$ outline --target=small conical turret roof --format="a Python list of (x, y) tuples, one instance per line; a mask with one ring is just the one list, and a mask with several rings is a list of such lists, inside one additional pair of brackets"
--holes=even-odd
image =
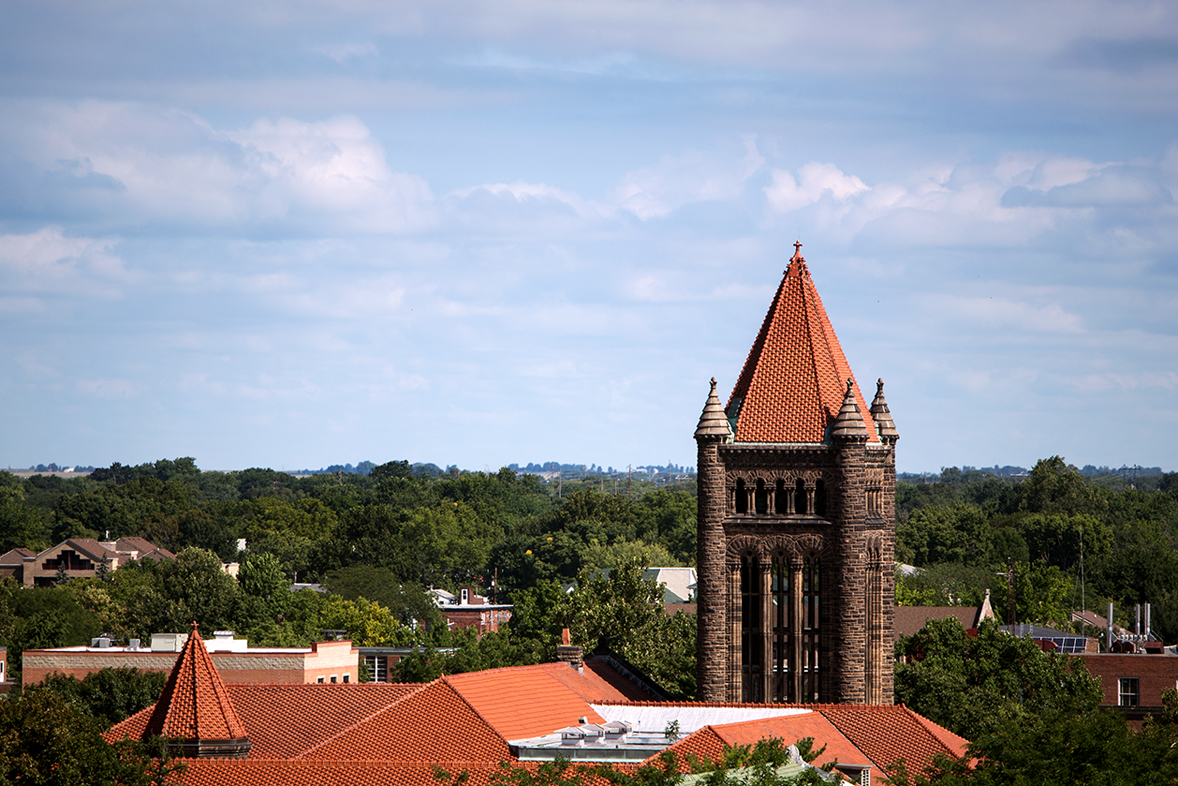
[(831, 436), (837, 439), (848, 439), (867, 440), (870, 435), (861, 412), (857, 403), (852, 379), (848, 378), (846, 382), (846, 392), (839, 413), (832, 425)]
[(715, 377), (710, 380), (711, 387), (710, 392), (694, 435), (696, 439), (705, 438), (721, 438), (726, 441), (730, 441), (732, 437), (731, 427), (717, 393), (717, 385)]
[(880, 378), (877, 382), (877, 391), (870, 410), (871, 416), (875, 423), (878, 434), (881, 440), (893, 442), (898, 439), (898, 434), (883, 393), (884, 381)]
[(244, 758), (251, 748), (247, 734), (232, 705), (227, 692), (194, 622), (191, 634), (171, 673), (144, 731), (144, 740), (158, 736), (167, 739), (169, 751), (175, 756), (200, 758), (213, 757)]
[(844, 382), (850, 378), (860, 418), (866, 422), (867, 439), (871, 442), (880, 441), (864, 399), (853, 381), (853, 374), (829, 320), (800, 250), (799, 242), (729, 400), (726, 412), (733, 424), (735, 442), (800, 443), (820, 443), (825, 441), (828, 429), (838, 417), (844, 398)]

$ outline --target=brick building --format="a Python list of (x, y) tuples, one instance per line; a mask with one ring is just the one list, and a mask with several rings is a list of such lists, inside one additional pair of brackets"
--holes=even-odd
[(103, 571), (112, 571), (132, 561), (143, 560), (176, 559), (174, 554), (139, 537), (126, 537), (111, 541), (100, 541), (90, 538), (76, 538), (68, 539), (38, 553), (26, 548), (18, 547), (0, 555), (0, 577), (11, 577), (25, 586), (50, 586), (63, 578), (91, 578)]
[[(229, 683), (349, 683), (358, 681), (359, 653), (350, 641), (328, 641), (313, 643), (309, 648), (251, 648), (245, 639), (236, 639), (231, 632), (217, 632), (207, 643), (207, 649), (216, 664), (222, 679)], [(151, 671), (171, 671), (188, 639), (187, 634), (154, 634), (149, 646), (141, 647), (136, 639), (128, 646), (114, 645), (102, 638), (92, 640), (91, 645), (24, 651), (21, 678), (24, 685), (39, 683), (53, 672), (80, 678), (102, 669), (128, 667)]]
[(893, 641), (895, 444), (898, 436), (879, 382), (873, 403), (868, 407), (839, 344), (798, 245), (727, 404), (721, 405), (714, 381), (695, 434), (698, 447), (698, 690), (703, 701), (891, 703), (893, 691), (891, 646)]
[(1103, 695), (1101, 705), (1118, 708), (1130, 722), (1140, 723), (1148, 715), (1160, 715), (1163, 707), (1162, 695), (1166, 690), (1178, 688), (1178, 656), (1170, 654), (1116, 653), (1086, 653), (1080, 655), (1090, 674), (1100, 680)]

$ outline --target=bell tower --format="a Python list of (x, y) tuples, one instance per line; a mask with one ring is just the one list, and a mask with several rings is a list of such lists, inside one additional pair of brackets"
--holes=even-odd
[(701, 701), (892, 704), (891, 642), (894, 612), (895, 446), (898, 436), (879, 381), (870, 409), (866, 404), (827, 317), (798, 244), (728, 402), (722, 407), (714, 380), (695, 434), (698, 448), (698, 609), (697, 680)]

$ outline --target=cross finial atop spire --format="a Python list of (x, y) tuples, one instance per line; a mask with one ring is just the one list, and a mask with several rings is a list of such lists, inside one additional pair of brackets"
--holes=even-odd
[(794, 242), (795, 250), (795, 254), (793, 259), (798, 259), (800, 256), (800, 249), (803, 244), (799, 241)]

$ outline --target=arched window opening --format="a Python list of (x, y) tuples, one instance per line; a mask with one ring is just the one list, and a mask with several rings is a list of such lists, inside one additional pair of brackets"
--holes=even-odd
[(741, 559), (741, 693), (743, 702), (760, 702), (764, 700), (761, 688), (763, 671), (763, 634), (762, 603), (760, 581), (760, 561), (756, 554), (746, 554)]
[(792, 572), (788, 559), (783, 555), (778, 555), (773, 558), (771, 587), (772, 595), (771, 618), (772, 634), (772, 668), (769, 701), (778, 702), (791, 701), (793, 692), (791, 676), (792, 644), (790, 629), (792, 624), (791, 599)]
[(819, 684), (820, 616), (820, 562), (818, 556), (812, 554), (804, 558), (802, 569), (802, 635), (801, 690), (800, 701), (806, 703), (820, 702)]
[(795, 499), (794, 512), (798, 514), (804, 514), (807, 512), (805, 484), (801, 478), (796, 480), (794, 497)]
[(774, 512), (779, 515), (785, 515), (790, 512), (789, 507), (790, 496), (786, 491), (784, 480), (778, 479), (775, 486), (774, 505)]
[(768, 513), (768, 496), (763, 479), (758, 478), (756, 481), (755, 492), (755, 511), (757, 515), (764, 515)]
[(821, 478), (815, 481), (814, 500), (814, 511), (816, 515), (825, 517), (827, 512), (825, 483)]
[(738, 479), (736, 483), (735, 500), (735, 508), (737, 514), (745, 514), (748, 510), (748, 502), (744, 479)]

